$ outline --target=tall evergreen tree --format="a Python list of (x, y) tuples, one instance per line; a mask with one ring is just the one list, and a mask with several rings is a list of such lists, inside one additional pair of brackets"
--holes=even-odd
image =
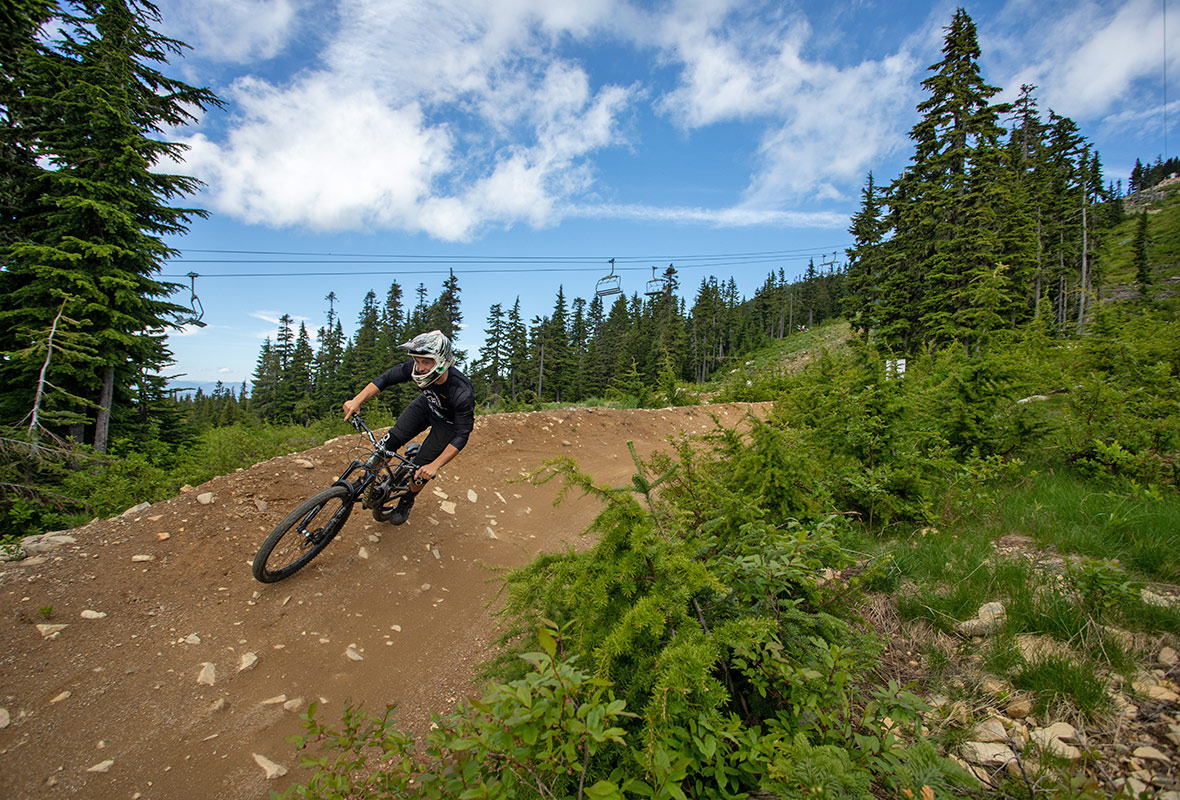
[(480, 356), (472, 378), (484, 382), (486, 397), (501, 397), (504, 390), (504, 372), (507, 361), (507, 326), (501, 304), (497, 303), (490, 307), (484, 334), (484, 344), (480, 351)]
[(519, 297), (517, 297), (508, 315), (506, 335), (507, 339), (507, 380), (511, 398), (515, 402), (521, 393), (528, 388), (527, 374), (529, 365), (528, 336), (521, 314)]
[[(178, 308), (165, 299), (175, 287), (155, 279), (165, 259), (175, 254), (159, 237), (185, 231), (189, 220), (205, 211), (170, 206), (169, 202), (198, 188), (198, 180), (154, 169), (167, 159), (178, 159), (185, 148), (164, 138), (166, 129), (194, 121), (196, 111), (220, 103), (212, 93), (164, 76), (155, 66), (181, 52), (184, 44), (156, 33), (151, 26), (159, 21), (159, 10), (147, 0), (77, 0), (74, 13), (59, 13), (58, 38), (50, 52), (39, 54), (29, 70), (20, 72), (19, 107), (36, 106), (22, 121), (19, 135), (50, 165), (36, 176), (43, 203), (18, 240), (6, 247), (6, 270), (0, 274), (0, 293), (11, 301), (0, 315), (0, 350), (13, 351), (12, 332), (34, 328), (68, 298), (68, 314), (79, 321), (95, 342), (100, 355), (97, 363), (79, 365), (74, 374), (74, 393), (91, 399), (95, 450), (106, 451), (112, 407), (134, 401), (128, 389), (140, 369), (158, 370), (172, 361), (160, 331)], [(0, 366), (6, 398), (22, 394), (36, 365), (11, 357)]]
[(1148, 216), (1146, 210), (1142, 210), (1138, 216), (1133, 243), (1133, 262), (1136, 274), (1136, 280), (1142, 296), (1146, 297), (1149, 287), (1152, 282), (1148, 254)]
[(1006, 108), (989, 102), (999, 89), (983, 81), (977, 64), (980, 54), (975, 25), (965, 11), (959, 7), (945, 33), (942, 60), (929, 68), (933, 74), (922, 83), (929, 96), (917, 106), (921, 117), (910, 133), (916, 144), (911, 166), (894, 185), (891, 200), (894, 228), (892, 268), (904, 271), (892, 285), (908, 284), (911, 288), (900, 296), (888, 296), (881, 315), (894, 321), (893, 346), (909, 351), (926, 342), (964, 341), (969, 334), (957, 310), (961, 308), (975, 271), (996, 266), (996, 220), (982, 218), (988, 201), (979, 194), (986, 190), (987, 175), (995, 176), (996, 164), (989, 156), (1003, 130), (997, 121)]
[(875, 326), (873, 309), (879, 298), (877, 278), (882, 269), (883, 247), (887, 228), (883, 220), (883, 203), (879, 187), (875, 185), (871, 171), (861, 192), (861, 208), (852, 218), (849, 232), (853, 237), (853, 246), (847, 250), (848, 261), (847, 292), (843, 307), (853, 330), (868, 334)]
[(330, 303), (325, 326), (318, 329), (316, 338), (318, 345), (313, 362), (313, 393), (314, 407), (316, 416), (322, 416), (335, 410), (347, 392), (342, 371), (342, 364), (345, 347), (345, 338), (340, 320), (334, 309), (336, 298), (335, 292), (330, 292), (325, 298)]

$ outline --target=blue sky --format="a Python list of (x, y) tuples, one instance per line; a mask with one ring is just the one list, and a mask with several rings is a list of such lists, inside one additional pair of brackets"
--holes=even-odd
[[(208, 325), (171, 336), (176, 368), (190, 382), (242, 383), (254, 370), (260, 346), (284, 313), (306, 322), (312, 336), (325, 319), (330, 291), (348, 333), (370, 288), (381, 298), (395, 279), (411, 297), (420, 282), (436, 297), (450, 267), (459, 278), (465, 327), (457, 344), (476, 355), (491, 304), (520, 302), (525, 318), (551, 313), (557, 291), (588, 298), (614, 256), (627, 293), (642, 291), (652, 268), (675, 264), (689, 303), (702, 279), (734, 277), (746, 297), (779, 267), (792, 277), (849, 245), (848, 226), (869, 170), (884, 184), (897, 175), (911, 154), (908, 133), (956, 3), (858, 0), (830, 2), (551, 0), (161, 0), (162, 31), (192, 46), (167, 72), (217, 93), (227, 104), (171, 137), (192, 147), (178, 170), (208, 184), (192, 202), (211, 213), (169, 243), (184, 253), (163, 271), (180, 282), (193, 270)], [(978, 28), (983, 76), (1010, 100), (1024, 83), (1035, 84), (1040, 109), (1072, 117), (1101, 154), (1108, 179), (1126, 181), (1135, 159), (1174, 155), (1175, 88), (1164, 98), (1165, 71), (1175, 79), (1180, 18), (1164, 20), (1166, 0), (1108, 2), (1009, 1), (964, 4)]]

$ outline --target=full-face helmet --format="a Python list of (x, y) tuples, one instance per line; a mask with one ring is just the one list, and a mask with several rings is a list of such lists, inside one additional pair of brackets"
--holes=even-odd
[(426, 358), (433, 361), (433, 366), (420, 373), (417, 360), (412, 372), (412, 377), (418, 388), (424, 388), (435, 382), (454, 362), (452, 346), (448, 337), (438, 330), (420, 334), (409, 341), (399, 346), (407, 349), (411, 356)]

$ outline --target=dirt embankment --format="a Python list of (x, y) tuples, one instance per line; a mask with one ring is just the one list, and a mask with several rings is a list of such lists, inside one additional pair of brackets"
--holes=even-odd
[[(0, 796), (9, 800), (61, 796), (93, 798), (259, 798), (307, 776), (286, 737), (301, 732), (299, 713), (318, 700), (324, 718), (333, 722), (350, 701), (375, 711), (395, 703), (399, 727), (420, 733), (459, 699), (479, 690), (473, 673), (492, 650), (496, 634), (488, 606), (497, 591), (492, 568), (521, 565), (540, 552), (587, 546), (580, 536), (599, 508), (594, 500), (574, 497), (554, 508), (557, 481), (538, 487), (513, 480), (554, 456), (569, 455), (599, 482), (622, 486), (633, 472), (627, 441), (644, 457), (678, 434), (740, 424), (749, 411), (764, 412), (766, 405), (732, 404), (652, 410), (582, 409), (480, 417), (468, 447), (418, 502), (407, 525), (380, 525), (358, 507), (336, 541), (307, 568), (287, 581), (265, 587), (251, 578), (249, 563), (263, 537), (298, 501), (333, 482), (355, 451), (359, 436), (344, 436), (301, 454), (277, 458), (207, 483), (135, 514), (96, 522), (68, 533), (74, 540), (47, 554), (0, 566)], [(290, 771), (270, 780), (255, 754)], [(214, 501), (204, 506), (196, 498), (209, 491)]]

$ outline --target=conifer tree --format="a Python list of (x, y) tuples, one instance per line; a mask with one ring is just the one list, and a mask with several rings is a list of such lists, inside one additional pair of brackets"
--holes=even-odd
[(1133, 262), (1135, 267), (1136, 279), (1141, 295), (1146, 297), (1149, 287), (1152, 282), (1148, 254), (1148, 218), (1146, 210), (1142, 210), (1138, 216), (1133, 244)]
[[(364, 297), (361, 310), (358, 314), (357, 328), (343, 359), (342, 370), (346, 387), (345, 394), (350, 397), (391, 366), (383, 352), (380, 325), (380, 314), (377, 304), (375, 291), (370, 290)], [(382, 407), (389, 405), (397, 398), (389, 393), (384, 393), (380, 399)]]
[(529, 359), (527, 330), (521, 315), (519, 295), (508, 315), (507, 328), (507, 359), (508, 381), (511, 398), (515, 402), (523, 391), (528, 388), (527, 375)]
[(281, 369), (269, 335), (262, 345), (253, 377), (253, 389), (251, 399), (252, 410), (263, 420), (273, 419), (279, 394), (279, 386), (281, 375)]
[(318, 345), (313, 362), (313, 396), (315, 415), (320, 416), (333, 412), (339, 405), (347, 391), (344, 384), (342, 372), (342, 364), (345, 347), (345, 339), (341, 323), (334, 309), (336, 298), (335, 292), (330, 292), (325, 298), (329, 303), (326, 324), (318, 329), (316, 337)]
[(311, 346), (309, 332), (302, 321), (282, 380), (283, 396), (282, 417), (306, 424), (315, 417), (312, 402), (312, 367), (314, 359), (314, 352)]
[(908, 351), (928, 342), (964, 340), (968, 334), (956, 313), (973, 278), (972, 270), (994, 268), (996, 220), (981, 220), (987, 200), (979, 195), (996, 166), (989, 154), (1003, 131), (997, 120), (1006, 108), (989, 102), (999, 89), (984, 82), (978, 69), (979, 49), (975, 25), (964, 10), (959, 7), (946, 31), (941, 60), (930, 68), (932, 75), (922, 82), (929, 96), (917, 107), (922, 116), (909, 134), (916, 144), (911, 166), (893, 185), (890, 198), (894, 236), (886, 269), (898, 271), (883, 282), (882, 331), (889, 333), (890, 345)]
[(887, 230), (883, 218), (883, 203), (879, 187), (875, 185), (871, 171), (861, 192), (861, 208), (852, 218), (849, 232), (853, 237), (853, 246), (847, 250), (848, 268), (846, 291), (843, 307), (853, 330), (867, 335), (875, 326), (873, 310), (879, 298), (878, 276), (882, 270), (883, 244)]
[(501, 304), (497, 303), (490, 307), (484, 334), (484, 344), (480, 351), (480, 356), (472, 375), (472, 379), (481, 381), (485, 387), (484, 394), (491, 397), (501, 397), (504, 389), (504, 367), (507, 361), (507, 326)]
[[(156, 371), (172, 361), (160, 331), (178, 308), (165, 299), (175, 287), (155, 279), (164, 260), (174, 254), (159, 237), (185, 231), (190, 218), (206, 212), (168, 205), (171, 200), (194, 191), (200, 183), (194, 179), (154, 169), (169, 159), (177, 160), (185, 148), (162, 138), (165, 129), (193, 121), (197, 111), (220, 103), (212, 93), (167, 77), (154, 66), (181, 52), (183, 44), (156, 33), (150, 26), (160, 20), (158, 9), (147, 0), (79, 0), (71, 6), (77, 13), (58, 13), (58, 40), (20, 73), (19, 106), (33, 111), (22, 118), (19, 135), (51, 166), (37, 174), (37, 190), (44, 200), (5, 255), (6, 270), (0, 274), (0, 292), (12, 302), (0, 315), (0, 332), (27, 328), (55, 310), (66, 292), (78, 298), (67, 311), (83, 325), (101, 353), (97, 364), (78, 365), (72, 389), (94, 408), (94, 446), (99, 452), (106, 451), (112, 407), (134, 400), (128, 389), (141, 369)], [(34, 365), (10, 358), (2, 366), (7, 394), (23, 392)], [(0, 350), (11, 350), (9, 338), (0, 333)]]

